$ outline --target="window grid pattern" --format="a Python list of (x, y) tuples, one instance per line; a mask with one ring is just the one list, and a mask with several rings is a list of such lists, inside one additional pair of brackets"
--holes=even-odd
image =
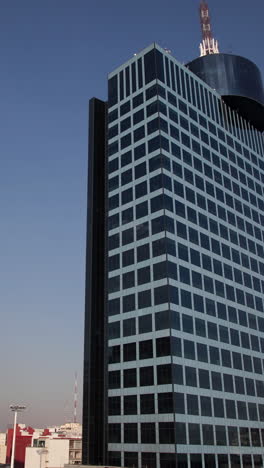
[[(109, 103), (109, 194), (108, 198), (109, 222), (108, 266), (109, 362), (109, 458), (129, 466), (146, 463), (155, 466), (175, 465), (175, 455), (165, 452), (176, 446), (182, 466), (228, 466), (262, 466), (261, 448), (264, 444), (263, 422), (264, 418), (264, 385), (263, 372), (264, 328), (263, 303), (264, 281), (264, 183), (263, 136), (223, 104), (215, 93), (160, 49), (156, 48), (155, 77), (148, 70), (155, 53), (153, 48), (129, 62), (109, 78), (116, 77), (116, 98)], [(239, 455), (231, 455), (229, 447), (237, 446)], [(208, 454), (201, 455), (201, 445), (208, 445)], [(213, 455), (209, 446), (214, 446)]]

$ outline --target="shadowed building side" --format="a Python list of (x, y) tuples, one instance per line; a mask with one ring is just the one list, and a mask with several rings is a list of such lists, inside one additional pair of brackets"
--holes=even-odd
[(106, 115), (107, 103), (94, 98), (90, 100), (89, 113), (89, 151), (88, 174), (88, 200), (87, 223), (86, 280), (85, 303), (85, 328), (84, 351), (83, 418), (83, 464), (104, 464), (105, 448), (105, 439), (104, 435), (105, 427), (105, 375), (105, 341), (104, 337), (105, 331), (105, 298), (104, 294), (105, 288), (105, 181), (106, 174), (105, 161), (105, 143)]

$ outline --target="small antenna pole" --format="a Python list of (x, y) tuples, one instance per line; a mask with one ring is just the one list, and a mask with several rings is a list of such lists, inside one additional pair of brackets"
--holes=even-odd
[(213, 38), (211, 23), (208, 4), (202, 0), (200, 3), (199, 11), (200, 15), (200, 19), (202, 32), (202, 41), (200, 45), (200, 56), (203, 56), (211, 54), (219, 54), (218, 41)]
[(78, 422), (77, 421), (77, 372), (75, 372), (75, 376), (74, 393), (74, 423)]

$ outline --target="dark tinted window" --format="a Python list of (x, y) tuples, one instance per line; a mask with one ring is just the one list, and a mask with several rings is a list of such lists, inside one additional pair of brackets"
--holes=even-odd
[(155, 413), (154, 394), (142, 394), (144, 395), (140, 395), (140, 410), (141, 414), (151, 414)]
[(158, 394), (158, 412), (161, 414), (169, 414), (174, 412), (173, 399), (173, 393), (162, 393)]

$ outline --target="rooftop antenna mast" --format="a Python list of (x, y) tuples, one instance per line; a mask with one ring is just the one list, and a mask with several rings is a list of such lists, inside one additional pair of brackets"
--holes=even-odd
[(200, 57), (207, 55), (212, 54), (219, 54), (218, 41), (213, 38), (211, 23), (209, 12), (208, 4), (202, 0), (199, 7), (200, 17), (202, 32), (202, 42), (200, 45)]
[(74, 393), (74, 423), (78, 422), (77, 421), (77, 372), (75, 372), (75, 376)]

